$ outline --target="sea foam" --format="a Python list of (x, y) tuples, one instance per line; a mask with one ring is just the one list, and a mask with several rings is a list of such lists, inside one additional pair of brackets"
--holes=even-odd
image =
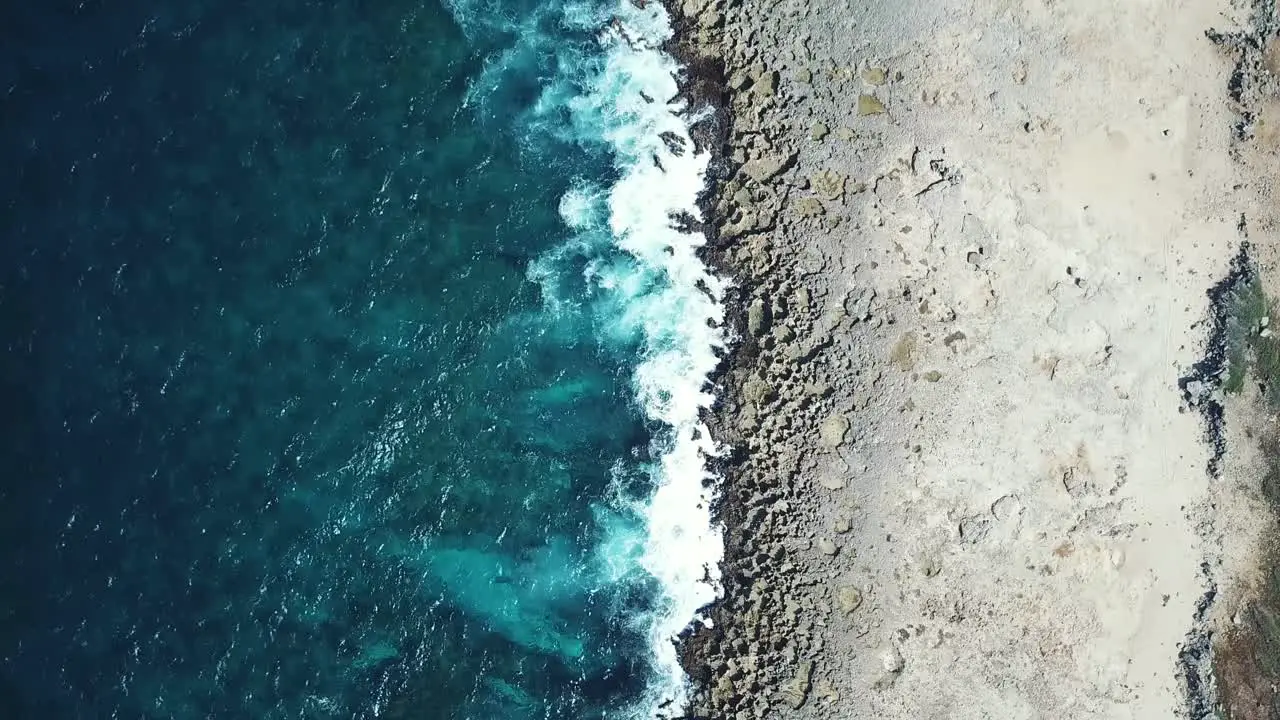
[[(688, 126), (697, 119), (678, 97), (678, 63), (661, 48), (673, 34), (668, 14), (658, 1), (637, 4), (631, 0), (540, 3), (519, 21), (479, 11), (480, 0), (448, 0), (460, 17), (501, 27), (516, 43), (488, 61), (468, 100), (483, 106), (484, 96), (501, 88), (503, 73), (538, 59), (552, 74), (522, 123), (532, 138), (549, 136), (592, 152), (602, 149), (611, 157), (611, 178), (584, 177), (561, 198), (559, 212), (572, 236), (533, 262), (527, 276), (541, 287), (545, 311), (562, 333), (585, 313), (605, 346), (640, 346), (640, 356), (631, 378), (637, 404), (654, 427), (647, 498), (635, 499), (620, 491), (611, 499), (624, 514), (639, 516), (644, 531), (638, 535), (633, 522), (601, 520), (608, 536), (597, 550), (600, 582), (616, 582), (636, 571), (656, 579), (663, 595), (651, 615), (633, 619), (648, 635), (654, 676), (639, 703), (610, 716), (641, 720), (679, 715), (688, 700), (689, 683), (679, 662), (675, 638), (693, 622), (706, 621), (698, 612), (720, 595), (719, 564), (723, 554), (722, 535), (711, 514), (715, 483), (706, 463), (719, 452), (700, 415), (715, 399), (705, 388), (725, 343), (721, 302), (725, 285), (697, 257), (706, 237), (681, 227), (676, 217), (702, 218), (696, 201), (704, 187), (709, 154), (695, 150)], [(596, 37), (594, 52), (554, 44), (539, 28), (549, 23)]]
[[(711, 515), (713, 485), (705, 460), (718, 451), (700, 415), (715, 399), (705, 388), (724, 344), (722, 297), (724, 285), (701, 261), (696, 253), (706, 240), (701, 234), (678, 227), (673, 218), (682, 215), (700, 219), (697, 197), (704, 187), (709, 154), (695, 151), (676, 79), (680, 66), (661, 48), (672, 32), (667, 13), (657, 1), (638, 5), (622, 0), (615, 7), (615, 18), (599, 36), (605, 56), (603, 68), (587, 83), (586, 92), (569, 103), (579, 127), (594, 126), (611, 149), (619, 177), (607, 193), (608, 225), (615, 245), (634, 259), (630, 272), (637, 276), (615, 283), (621, 329), (641, 333), (643, 353), (632, 379), (637, 398), (648, 417), (665, 428), (654, 441), (653, 494), (640, 510), (647, 532), (640, 563), (661, 584), (665, 596), (659, 610), (648, 620), (653, 661), (659, 676), (633, 718), (661, 717), (665, 706), (679, 711), (687, 702), (687, 684), (673, 639), (697, 617), (698, 610), (719, 597), (719, 563), (723, 554), (722, 536)], [(576, 222), (582, 220), (578, 196), (562, 204)]]

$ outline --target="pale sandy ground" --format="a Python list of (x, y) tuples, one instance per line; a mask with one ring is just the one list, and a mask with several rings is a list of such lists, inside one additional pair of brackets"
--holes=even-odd
[[(1178, 653), (1195, 630), (1196, 606), (1212, 582), (1226, 594), (1213, 617), (1229, 611), (1262, 522), (1253, 489), (1229, 478), (1249, 457), (1231, 458), (1226, 481), (1210, 483), (1202, 418), (1183, 403), (1177, 382), (1204, 353), (1207, 290), (1225, 271), (1242, 238), (1236, 223), (1263, 202), (1231, 154), (1234, 117), (1225, 95), (1232, 62), (1204, 34), (1244, 23), (1246, 12), (1218, 0), (896, 0), (747, 2), (722, 9), (736, 104), (733, 142), (740, 160), (796, 157), (786, 171), (759, 181), (740, 171), (724, 192), (729, 218), (777, 213), (776, 222), (732, 239), (743, 286), (772, 322), (753, 322), (762, 361), (729, 378), (740, 387), (763, 382), (777, 397), (749, 388), (735, 405), (726, 440), (750, 446), (744, 505), (764, 508), (749, 518), (748, 554), (786, 555), (785, 567), (758, 561), (776, 579), (746, 582), (736, 612), (798, 616), (728, 642), (711, 665), (732, 678), (706, 713), (713, 717), (878, 718), (1171, 718), (1188, 715)], [(829, 199), (823, 170), (847, 177), (843, 198)], [(886, 113), (859, 116), (859, 94), (878, 97)], [(861, 73), (885, 67), (885, 85)]]

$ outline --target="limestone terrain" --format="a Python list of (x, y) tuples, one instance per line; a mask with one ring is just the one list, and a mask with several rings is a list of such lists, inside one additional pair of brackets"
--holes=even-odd
[[(689, 0), (674, 10), (684, 23), (680, 55), (702, 74), (722, 63), (722, 132), (704, 131), (703, 139), (721, 158), (709, 213), (716, 222), (711, 257), (735, 283), (738, 343), (722, 377), (714, 433), (733, 452), (724, 468), (725, 599), (714, 611), (715, 626), (686, 641), (686, 665), (703, 690), (690, 718), (1206, 718), (1218, 707), (1209, 646), (1248, 600), (1270, 516), (1259, 496), (1257, 453), (1244, 441), (1216, 467), (1204, 411), (1217, 376), (1187, 386), (1211, 339), (1209, 290), (1230, 268), (1247, 238), (1255, 248), (1275, 247), (1269, 124), (1257, 98), (1232, 98), (1241, 38), (1259, 27), (1254, 6), (1180, 0), (1051, 2)], [(1271, 82), (1257, 52), (1256, 86)], [(1251, 412), (1251, 432), (1275, 419)]]

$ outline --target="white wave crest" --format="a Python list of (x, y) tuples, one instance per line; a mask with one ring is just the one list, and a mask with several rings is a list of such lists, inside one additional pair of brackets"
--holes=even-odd
[(709, 155), (695, 151), (682, 105), (676, 100), (678, 64), (660, 48), (672, 33), (668, 17), (659, 2), (647, 2), (642, 9), (628, 0), (619, 0), (614, 20), (601, 35), (606, 60), (583, 94), (569, 102), (577, 128), (592, 127), (611, 148), (620, 177), (608, 193), (608, 222), (615, 244), (635, 259), (632, 282), (617, 284), (620, 331), (640, 333), (645, 351), (632, 379), (638, 399), (646, 414), (670, 430), (655, 447), (661, 455), (654, 469), (655, 492), (641, 511), (648, 527), (641, 563), (662, 585), (666, 598), (650, 625), (653, 660), (662, 677), (633, 717), (659, 717), (666, 701), (678, 712), (687, 702), (687, 683), (673, 639), (695, 619), (700, 608), (719, 597), (719, 564), (723, 553), (722, 536), (710, 513), (713, 485), (705, 460), (718, 452), (700, 414), (715, 398), (704, 389), (724, 344), (722, 298), (724, 286), (696, 256), (704, 236), (676, 227), (672, 219), (680, 214), (700, 220), (696, 199), (703, 188)]
[[(587, 310), (603, 321), (610, 340), (641, 344), (642, 356), (631, 378), (637, 403), (662, 430), (654, 440), (651, 496), (631, 509), (644, 521), (644, 538), (637, 537), (632, 523), (618, 523), (599, 550), (600, 580), (616, 583), (637, 565), (659, 582), (664, 597), (654, 615), (635, 619), (648, 633), (656, 677), (641, 702), (623, 713), (629, 720), (650, 720), (679, 714), (688, 701), (688, 681), (679, 662), (675, 639), (720, 592), (719, 564), (723, 555), (722, 533), (710, 514), (715, 484), (706, 463), (719, 452), (700, 415), (715, 399), (705, 388), (724, 346), (722, 299), (725, 285), (697, 257), (705, 237), (677, 226), (676, 217), (702, 218), (696, 200), (705, 183), (709, 154), (695, 151), (685, 107), (677, 98), (679, 64), (661, 49), (672, 33), (668, 14), (658, 1), (611, 0), (603, 10), (599, 0), (539, 3), (536, 11), (518, 21), (496, 15), (468, 22), (492, 23), (516, 34), (518, 44), (490, 61), (469, 94), (469, 102), (480, 102), (499, 85), (507, 67), (526, 66), (528, 58), (554, 56), (555, 75), (520, 122), (536, 137), (543, 133), (559, 142), (605, 147), (612, 158), (615, 182), (607, 188), (584, 181), (561, 197), (559, 213), (574, 236), (534, 261), (527, 276), (541, 287), (545, 311), (559, 325)], [(538, 31), (553, 17), (560, 30), (596, 32), (598, 52), (563, 46)], [(473, 17), (492, 0), (447, 0), (458, 15)]]

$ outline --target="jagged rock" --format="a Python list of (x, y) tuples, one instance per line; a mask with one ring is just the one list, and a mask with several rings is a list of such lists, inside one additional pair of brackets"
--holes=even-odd
[(696, 17), (709, 9), (713, 8), (714, 0), (684, 0), (681, 7), (684, 15), (687, 17)]
[(839, 549), (830, 539), (824, 538), (820, 538), (817, 542), (818, 549), (823, 554), (827, 556), (834, 556), (838, 553)]
[(857, 112), (859, 116), (868, 116), (882, 114), (886, 112), (885, 106), (878, 98), (873, 95), (867, 94), (861, 94), (858, 99), (857, 108)]
[(807, 314), (810, 310), (811, 296), (810, 291), (806, 288), (802, 287), (797, 289), (794, 295), (794, 303), (797, 311), (803, 314)]
[(742, 386), (742, 393), (745, 401), (758, 406), (763, 404), (769, 400), (773, 395), (773, 391), (770, 385), (764, 380), (758, 377), (752, 376), (745, 381)]
[(935, 383), (939, 381), (942, 377), (942, 373), (936, 370), (932, 370), (924, 373), (921, 377), (928, 382)]
[(823, 422), (819, 430), (819, 437), (822, 444), (829, 448), (837, 448), (842, 445), (851, 426), (849, 419), (842, 415), (832, 415)]
[(742, 165), (742, 171), (746, 176), (759, 183), (764, 183), (788, 168), (795, 157), (795, 153), (763, 156), (749, 160)]
[(851, 142), (857, 139), (857, 133), (853, 129), (846, 127), (840, 127), (835, 132), (838, 139), (847, 142)]
[(863, 596), (860, 590), (851, 586), (845, 586), (838, 589), (836, 597), (837, 604), (841, 612), (846, 615), (854, 613), (861, 605), (863, 601)]
[(820, 216), (826, 213), (825, 208), (818, 198), (810, 197), (802, 197), (795, 201), (794, 206), (795, 210), (800, 217), (808, 218)]
[(752, 74), (753, 81), (751, 89), (752, 93), (762, 98), (772, 97), (776, 92), (778, 76), (774, 71), (761, 70)]
[[(721, 230), (721, 235), (726, 238), (733, 238), (755, 232), (771, 229), (774, 225), (778, 208), (776, 199), (768, 198), (761, 202), (752, 204), (750, 198), (746, 198), (747, 203), (740, 203), (740, 215), (736, 221), (726, 223)], [(734, 198), (739, 201), (744, 198)]]
[(821, 141), (826, 138), (830, 131), (826, 123), (818, 122), (813, 125), (810, 134), (811, 139), (815, 141)]
[(737, 692), (733, 682), (726, 674), (722, 674), (711, 692), (711, 700), (713, 705), (722, 707), (730, 702), (736, 696)]
[(830, 393), (831, 387), (828, 383), (822, 382), (805, 383), (805, 392), (809, 395), (817, 397), (824, 397)]
[(813, 75), (812, 71), (806, 68), (802, 68), (797, 71), (795, 76), (797, 81), (801, 83), (808, 84), (812, 82)]
[(846, 519), (842, 518), (835, 521), (833, 528), (836, 533), (841, 534), (848, 533), (851, 529), (851, 523)]
[(839, 702), (841, 695), (830, 682), (824, 680), (820, 680), (815, 683), (814, 692), (817, 696), (831, 704)]
[[(775, 259), (769, 251), (769, 247), (750, 243), (743, 265), (754, 277), (764, 277), (774, 265)], [(765, 237), (758, 235), (754, 238), (760, 238)]]
[(782, 296), (780, 295), (775, 296), (771, 310), (773, 317), (781, 319), (787, 317), (787, 308)]
[(800, 709), (806, 702), (811, 685), (811, 678), (814, 665), (812, 661), (805, 661), (800, 663), (795, 676), (779, 690), (783, 700), (793, 709)]
[(765, 302), (762, 298), (755, 298), (748, 307), (748, 317), (747, 322), (748, 332), (753, 336), (759, 336), (767, 332), (769, 324), (769, 319)]
[(836, 201), (842, 198), (845, 190), (846, 176), (827, 169), (821, 171), (814, 175), (811, 181), (815, 191), (824, 198), (831, 201)]
[(721, 236), (727, 239), (739, 237), (755, 230), (758, 223), (758, 219), (756, 215), (752, 213), (744, 213), (738, 221), (724, 225), (721, 229)]
[(868, 320), (872, 314), (872, 304), (877, 296), (873, 288), (864, 288), (851, 291), (843, 298), (842, 306), (849, 318), (856, 322)]

